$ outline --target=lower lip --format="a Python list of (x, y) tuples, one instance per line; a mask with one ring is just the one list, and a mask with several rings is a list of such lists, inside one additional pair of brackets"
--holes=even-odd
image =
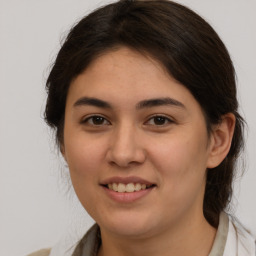
[(105, 187), (102, 187), (106, 193), (111, 199), (120, 203), (130, 203), (138, 200), (143, 198), (148, 195), (152, 191), (154, 187), (138, 191), (132, 192), (116, 192)]

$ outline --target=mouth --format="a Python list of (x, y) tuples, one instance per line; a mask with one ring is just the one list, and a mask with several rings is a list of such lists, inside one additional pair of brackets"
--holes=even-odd
[(121, 183), (109, 183), (104, 185), (102, 185), (110, 190), (114, 191), (118, 193), (129, 193), (138, 192), (144, 190), (150, 189), (156, 186), (155, 184), (151, 184), (137, 183), (127, 183), (129, 184)]
[(117, 177), (113, 177), (103, 180), (100, 184), (101, 186), (104, 190), (107, 196), (117, 203), (126, 204), (134, 203), (135, 201), (140, 200), (148, 196), (154, 191), (157, 186), (157, 184), (152, 182), (153, 181), (146, 180), (140, 177), (135, 176), (125, 177), (115, 176)]

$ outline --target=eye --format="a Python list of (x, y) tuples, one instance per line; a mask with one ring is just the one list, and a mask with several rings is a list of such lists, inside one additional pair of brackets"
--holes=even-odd
[(88, 117), (81, 121), (83, 122), (80, 123), (84, 124), (88, 124), (92, 126), (99, 126), (110, 125), (110, 123), (107, 119), (103, 117), (98, 115), (96, 115)]
[(158, 115), (152, 117), (145, 123), (147, 124), (157, 126), (163, 126), (174, 122), (171, 119), (164, 116)]

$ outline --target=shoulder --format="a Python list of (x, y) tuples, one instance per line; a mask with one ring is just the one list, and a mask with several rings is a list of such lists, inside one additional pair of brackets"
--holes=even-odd
[(34, 252), (26, 256), (49, 256), (50, 254), (51, 249), (41, 249), (41, 250)]

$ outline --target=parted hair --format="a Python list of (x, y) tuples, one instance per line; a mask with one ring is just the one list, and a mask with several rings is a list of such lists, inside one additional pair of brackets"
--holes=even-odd
[(99, 8), (83, 18), (73, 26), (62, 45), (50, 72), (46, 84), (46, 88), (48, 95), (45, 112), (45, 120), (56, 131), (56, 139), (59, 146), (63, 143), (64, 116), (67, 95), (71, 81), (81, 73), (97, 58), (103, 54), (123, 46), (128, 47), (143, 54), (148, 55), (160, 63), (170, 75), (188, 89), (200, 105), (204, 113), (207, 129), (210, 135), (212, 126), (221, 122), (223, 115), (233, 113), (236, 118), (234, 134), (230, 150), (228, 154), (221, 164), (215, 168), (208, 169), (203, 207), (204, 215), (207, 220), (212, 226), (217, 227), (220, 212), (224, 210), (230, 202), (232, 194), (232, 183), (235, 173), (237, 159), (243, 147), (243, 133), (244, 121), (238, 112), (238, 106), (235, 71), (229, 54), (225, 46), (215, 31), (204, 19), (188, 8), (175, 2), (162, 0), (121, 0)]

